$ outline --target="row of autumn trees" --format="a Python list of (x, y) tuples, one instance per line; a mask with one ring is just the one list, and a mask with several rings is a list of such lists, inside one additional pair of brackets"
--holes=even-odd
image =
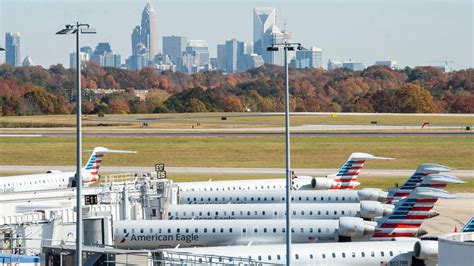
[[(101, 67), (89, 62), (82, 72), (82, 84), (84, 96), (83, 111), (88, 114), (99, 113), (141, 113), (226, 111), (227, 112), (240, 112), (246, 109), (265, 112), (282, 111), (284, 102), (284, 72), (282, 67), (267, 65), (241, 73), (230, 75), (224, 75), (217, 71), (205, 72), (191, 75), (166, 71), (160, 73), (148, 68), (137, 71)], [(406, 68), (402, 70), (394, 70), (384, 67), (372, 66), (363, 71), (352, 71), (341, 69), (330, 71), (319, 69), (290, 70), (291, 110), (301, 112), (399, 112), (404, 113), (429, 112), (474, 113), (474, 69), (461, 70), (449, 73), (443, 73), (432, 67)], [(61, 65), (53, 65), (48, 70), (39, 66), (27, 67), (12, 67), (8, 65), (0, 65), (0, 115), (63, 114), (72, 113), (74, 109), (75, 70), (66, 69)], [(98, 89), (115, 89), (115, 93), (98, 96), (94, 92)], [(145, 101), (135, 95), (138, 90), (148, 90)]]

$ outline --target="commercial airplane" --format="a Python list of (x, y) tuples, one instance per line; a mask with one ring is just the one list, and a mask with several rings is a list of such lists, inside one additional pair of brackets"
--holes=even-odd
[[(262, 203), (285, 203), (285, 190), (274, 190), (246, 190), (226, 191), (222, 190), (218, 191), (180, 191), (178, 197), (178, 204), (226, 204), (231, 203), (235, 204)], [(320, 190), (316, 191), (304, 190), (291, 191), (292, 202), (297, 203), (357, 203), (364, 200), (386, 202), (388, 194), (380, 189), (375, 189), (368, 188), (360, 190)]]
[[(285, 220), (254, 220), (245, 219), (241, 220), (216, 220), (211, 222), (204, 220), (143, 220), (115, 221), (114, 244), (120, 248), (137, 249), (153, 249), (177, 246), (183, 247), (192, 246), (208, 246), (231, 245), (260, 244), (281, 243), (285, 238)], [(426, 234), (425, 230), (420, 228), (422, 222), (430, 217), (430, 212), (437, 198), (452, 198), (446, 191), (433, 188), (416, 188), (409, 197), (401, 200), (395, 208), (394, 213), (375, 222), (365, 221), (361, 218), (351, 217), (341, 217), (335, 220), (303, 219), (292, 220), (292, 241), (296, 243), (361, 241), (374, 239), (381, 240), (389, 240), (399, 237), (416, 237)]]
[[(374, 241), (354, 243), (327, 243), (293, 244), (291, 250), (291, 263), (297, 265), (343, 265), (366, 266), (397, 265), (437, 265), (438, 245), (437, 241), (427, 240), (420, 240), (416, 238), (404, 238), (406, 239), (395, 241)], [(206, 265), (214, 263), (221, 264), (232, 264), (240, 262), (239, 258), (243, 259), (242, 264), (256, 264), (261, 263), (275, 265), (284, 265), (286, 262), (286, 249), (285, 245), (281, 244), (277, 245), (245, 246), (230, 246), (183, 248), (163, 250), (158, 251), (158, 258), (168, 259), (174, 261), (179, 261), (184, 260), (195, 265)]]
[[(325, 178), (316, 178), (309, 176), (295, 176), (293, 179), (293, 188), (299, 190), (328, 189), (351, 189), (360, 184), (360, 183), (356, 181), (363, 167), (366, 160), (390, 160), (393, 158), (377, 157), (370, 154), (357, 152), (351, 154), (346, 162), (344, 163), (336, 174), (329, 175)], [(179, 189), (181, 191), (220, 191), (243, 190), (265, 190), (284, 189), (287, 183), (283, 177), (278, 179), (266, 179), (244, 180), (220, 181), (194, 182), (182, 182), (178, 183)]]
[[(9, 176), (0, 178), (0, 193), (22, 192), (42, 190), (62, 189), (76, 186), (75, 172), (63, 172), (55, 170), (51, 170), (43, 174), (35, 174), (15, 176)], [(81, 171), (84, 183), (87, 184), (96, 182), (99, 178), (98, 172), (104, 155), (107, 154), (114, 154), (137, 153), (130, 151), (111, 150), (101, 147), (96, 147), (92, 152), (91, 156)]]
[[(172, 220), (192, 220), (201, 219), (205, 220), (226, 219), (283, 219), (286, 215), (286, 208), (285, 204), (279, 203), (271, 203), (269, 204), (181, 204), (169, 205), (167, 209), (167, 219)], [(372, 219), (376, 217), (386, 216), (393, 213), (394, 206), (389, 204), (384, 204), (374, 201), (362, 201), (359, 203), (348, 203), (344, 204), (334, 203), (297, 203), (291, 205), (292, 218), (297, 219), (337, 219), (340, 217), (358, 217), (366, 219)]]
[[(401, 186), (397, 188), (393, 188), (389, 190), (389, 202), (400, 200), (399, 199), (406, 196), (416, 187), (418, 187), (427, 175), (435, 176), (441, 173), (452, 171), (449, 167), (437, 164), (427, 163), (423, 164), (419, 165), (414, 174)], [(425, 186), (443, 188), (448, 184), (445, 182), (437, 184), (435, 179), (431, 184), (426, 183), (422, 186)], [(444, 175), (443, 174), (444, 180), (450, 176)], [(459, 180), (459, 183), (464, 183), (464, 182)]]

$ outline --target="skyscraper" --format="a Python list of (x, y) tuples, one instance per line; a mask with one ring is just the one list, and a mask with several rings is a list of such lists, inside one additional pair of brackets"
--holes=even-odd
[(137, 45), (140, 43), (141, 43), (141, 30), (140, 26), (136, 26), (133, 30), (131, 36), (131, 41), (132, 55), (135, 55)]
[(176, 36), (172, 35), (174, 36), (164, 36), (163, 39), (163, 54), (169, 56), (171, 62), (176, 63), (176, 57), (181, 56), (185, 51), (187, 43), (187, 38), (182, 36)]
[(157, 21), (157, 17), (156, 12), (152, 6), (150, 2), (148, 2), (142, 13), (141, 30), (141, 41), (147, 48), (149, 52), (149, 60), (153, 60), (153, 59), (158, 53), (158, 44)]
[(16, 32), (12, 33), (6, 33), (5, 38), (6, 47), (4, 48), (8, 51), (6, 51), (6, 63), (13, 66), (21, 66), (20, 49), (20, 33)]
[(262, 55), (266, 47), (263, 47), (263, 35), (276, 24), (276, 12), (274, 8), (268, 7), (262, 7), (258, 8), (255, 8), (253, 14), (254, 14), (253, 23), (253, 40), (254, 52), (258, 54)]
[(296, 51), (296, 58), (291, 62), (292, 67), (299, 68), (321, 68), (322, 66), (322, 52), (321, 48), (311, 47), (311, 49), (305, 49)]
[(226, 66), (226, 44), (218, 44), (217, 47), (217, 69), (221, 71), (225, 72)]

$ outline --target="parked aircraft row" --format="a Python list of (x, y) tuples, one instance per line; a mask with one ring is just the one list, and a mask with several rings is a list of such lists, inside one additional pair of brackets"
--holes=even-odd
[[(242, 220), (224, 219), (218, 219), (212, 222), (200, 219), (182, 220), (151, 220), (117, 221), (115, 225), (114, 237), (116, 246), (129, 249), (153, 249), (177, 246), (183, 247), (194, 246), (212, 246), (281, 243), (285, 237), (285, 221), (281, 219), (274, 220), (270, 223), (264, 219), (250, 219), (245, 216)], [(313, 219), (297, 219), (292, 221), (292, 242), (297, 243), (328, 242), (374, 240), (389, 240), (395, 237), (416, 237), (426, 234), (426, 231), (420, 228), (422, 222), (432, 216), (431, 210), (438, 198), (452, 198), (446, 191), (434, 188), (418, 187), (407, 197), (398, 202), (392, 214), (378, 219), (374, 222), (355, 217), (346, 217), (342, 216), (335, 220)], [(218, 211), (211, 209), (216, 205), (208, 205), (207, 212), (219, 215)], [(259, 217), (260, 213), (253, 213), (249, 215)], [(204, 210), (195, 208), (195, 214)], [(243, 207), (239, 212), (245, 213)], [(192, 215), (193, 211), (186, 212)], [(228, 210), (232, 216), (232, 210)], [(233, 205), (222, 205), (227, 207)], [(271, 213), (271, 209), (266, 210)], [(317, 204), (321, 206), (325, 204)], [(260, 204), (266, 206), (270, 205)]]

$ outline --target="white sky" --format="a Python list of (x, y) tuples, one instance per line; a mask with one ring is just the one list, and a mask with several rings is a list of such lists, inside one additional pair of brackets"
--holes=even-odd
[[(292, 32), (294, 41), (302, 42), (306, 47), (315, 46), (323, 48), (323, 59), (360, 61), (370, 66), (377, 60), (390, 59), (397, 60), (400, 66), (408, 66), (443, 64), (430, 61), (441, 60), (452, 60), (456, 69), (473, 67), (473, 1), (467, 0), (439, 1), (435, 0), (276, 0), (271, 1), (231, 0), (150, 0), (158, 14), (159, 45), (161, 50), (161, 37), (165, 35), (183, 35), (191, 39), (203, 39), (209, 43), (211, 56), (215, 56), (217, 44), (232, 38), (252, 43), (252, 8), (260, 6), (271, 6), (276, 7), (279, 27), (283, 29), (283, 22), (287, 20), (287, 29)], [(5, 32), (21, 32), (21, 57), (29, 55), (35, 63), (48, 67), (52, 64), (59, 63), (69, 66), (69, 53), (75, 49), (74, 36), (56, 36), (54, 33), (66, 24), (78, 21), (90, 24), (97, 29), (99, 34), (83, 36), (81, 44), (95, 47), (98, 41), (109, 41), (114, 52), (122, 54), (122, 60), (131, 54), (130, 35), (134, 26), (139, 25), (143, 8), (146, 4), (145, 0), (0, 0), (0, 45), (4, 46)]]

